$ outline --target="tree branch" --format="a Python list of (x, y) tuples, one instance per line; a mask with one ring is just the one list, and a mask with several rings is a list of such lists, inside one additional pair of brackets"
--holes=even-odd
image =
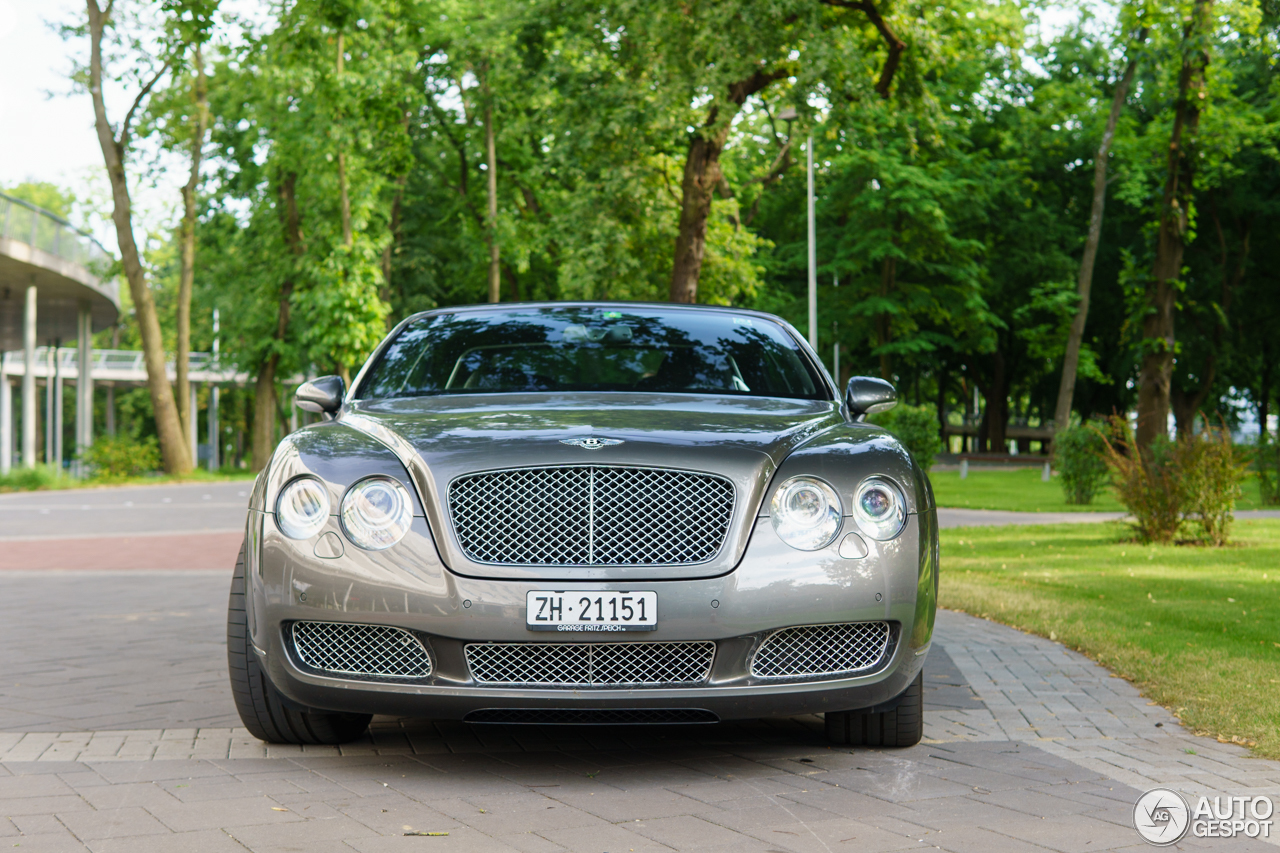
[(166, 61), (152, 78), (137, 95), (122, 124), (117, 145), (123, 150), (127, 147), (135, 114), (140, 106), (154, 86), (169, 69), (169, 63)]
[(872, 0), (818, 0), (823, 4), (835, 7), (853, 9), (863, 12), (879, 32), (888, 49), (888, 53), (875, 89), (882, 99), (889, 99), (893, 79), (907, 45), (889, 26)]

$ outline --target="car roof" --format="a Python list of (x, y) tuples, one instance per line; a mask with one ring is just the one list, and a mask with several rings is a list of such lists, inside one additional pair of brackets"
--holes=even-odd
[(480, 313), (518, 308), (529, 309), (595, 308), (634, 308), (661, 310), (727, 313), (768, 319), (786, 325), (787, 321), (773, 314), (753, 309), (727, 306), (662, 302), (616, 301), (534, 301), (489, 303), (449, 306), (418, 312), (404, 319), (404, 323), (420, 318), (455, 313)]

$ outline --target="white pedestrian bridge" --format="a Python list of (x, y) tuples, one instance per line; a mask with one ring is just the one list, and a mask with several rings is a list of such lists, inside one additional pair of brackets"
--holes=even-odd
[[(67, 456), (63, 450), (63, 383), (75, 385), (75, 451), (84, 451), (93, 441), (93, 383), (111, 383), (107, 386), (146, 384), (147, 377), (142, 352), (92, 349), (92, 334), (115, 325), (120, 313), (118, 282), (107, 274), (113, 259), (98, 242), (57, 215), (22, 200), (0, 193), (0, 473), (7, 473), (13, 465), (35, 466), (39, 461), (60, 465)], [(249, 376), (218, 364), (209, 353), (190, 354), (192, 412), (197, 385), (244, 384)], [(216, 393), (207, 415), (216, 435)], [(37, 386), (43, 385), (43, 407), (37, 401)], [(192, 417), (191, 442), (195, 449), (195, 421)], [(37, 437), (44, 432), (43, 455)], [(167, 367), (171, 379), (175, 376), (172, 362)]]

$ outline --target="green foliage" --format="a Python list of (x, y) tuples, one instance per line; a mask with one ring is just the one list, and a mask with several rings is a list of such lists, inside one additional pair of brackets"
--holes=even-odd
[(1199, 527), (1200, 536), (1215, 547), (1227, 544), (1235, 505), (1242, 493), (1241, 484), (1244, 479), (1247, 465), (1235, 453), (1230, 433), (1224, 426), (1183, 437), (1178, 443), (1178, 463), (1185, 516)]
[(1224, 428), (1210, 429), (1181, 436), (1175, 442), (1161, 437), (1148, 449), (1139, 449), (1131, 425), (1116, 416), (1110, 423), (1111, 437), (1104, 437), (1106, 459), (1117, 496), (1134, 518), (1134, 528), (1140, 542), (1171, 543), (1185, 525), (1191, 525), (1199, 539), (1215, 546), (1227, 545), (1236, 501), (1240, 498), (1247, 465), (1235, 453), (1229, 431)]
[(1087, 424), (1080, 424), (1057, 432), (1054, 438), (1054, 466), (1058, 471), (1060, 482), (1068, 503), (1079, 505), (1089, 505), (1097, 493), (1107, 482), (1108, 470), (1104, 455), (1106, 448), (1102, 435), (1097, 429)]
[(942, 449), (936, 410), (928, 406), (913, 406), (900, 403), (889, 411), (869, 416), (866, 420), (886, 429), (905, 446), (925, 472), (931, 469), (936, 456)]
[(157, 440), (152, 435), (139, 441), (126, 436), (103, 435), (96, 438), (84, 456), (94, 479), (108, 481), (142, 476), (159, 470), (161, 461)]
[(68, 190), (52, 183), (27, 181), (4, 189), (5, 194), (26, 201), (65, 219), (70, 218), (76, 199), (75, 195)]
[(0, 492), (28, 491), (67, 488), (74, 482), (56, 465), (38, 465), (30, 468), (14, 466), (7, 475), (0, 476)]
[(1146, 452), (1139, 448), (1133, 429), (1124, 419), (1117, 416), (1110, 421), (1110, 437), (1104, 436), (1106, 461), (1112, 477), (1112, 485), (1117, 497), (1133, 518), (1133, 527), (1137, 540), (1144, 543), (1168, 543), (1173, 541), (1182, 525), (1182, 490), (1179, 485), (1180, 470), (1177, 464), (1176, 446), (1166, 439), (1158, 441)]

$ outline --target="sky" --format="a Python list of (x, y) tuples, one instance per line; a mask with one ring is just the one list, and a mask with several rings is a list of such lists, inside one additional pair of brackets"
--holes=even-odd
[(70, 45), (44, 23), (48, 20), (64, 20), (83, 7), (60, 0), (0, 0), (0, 103), (0, 185), (7, 186), (30, 179), (73, 185), (85, 179), (87, 170), (102, 170), (102, 156), (94, 134), (92, 107), (87, 94), (69, 95)]

